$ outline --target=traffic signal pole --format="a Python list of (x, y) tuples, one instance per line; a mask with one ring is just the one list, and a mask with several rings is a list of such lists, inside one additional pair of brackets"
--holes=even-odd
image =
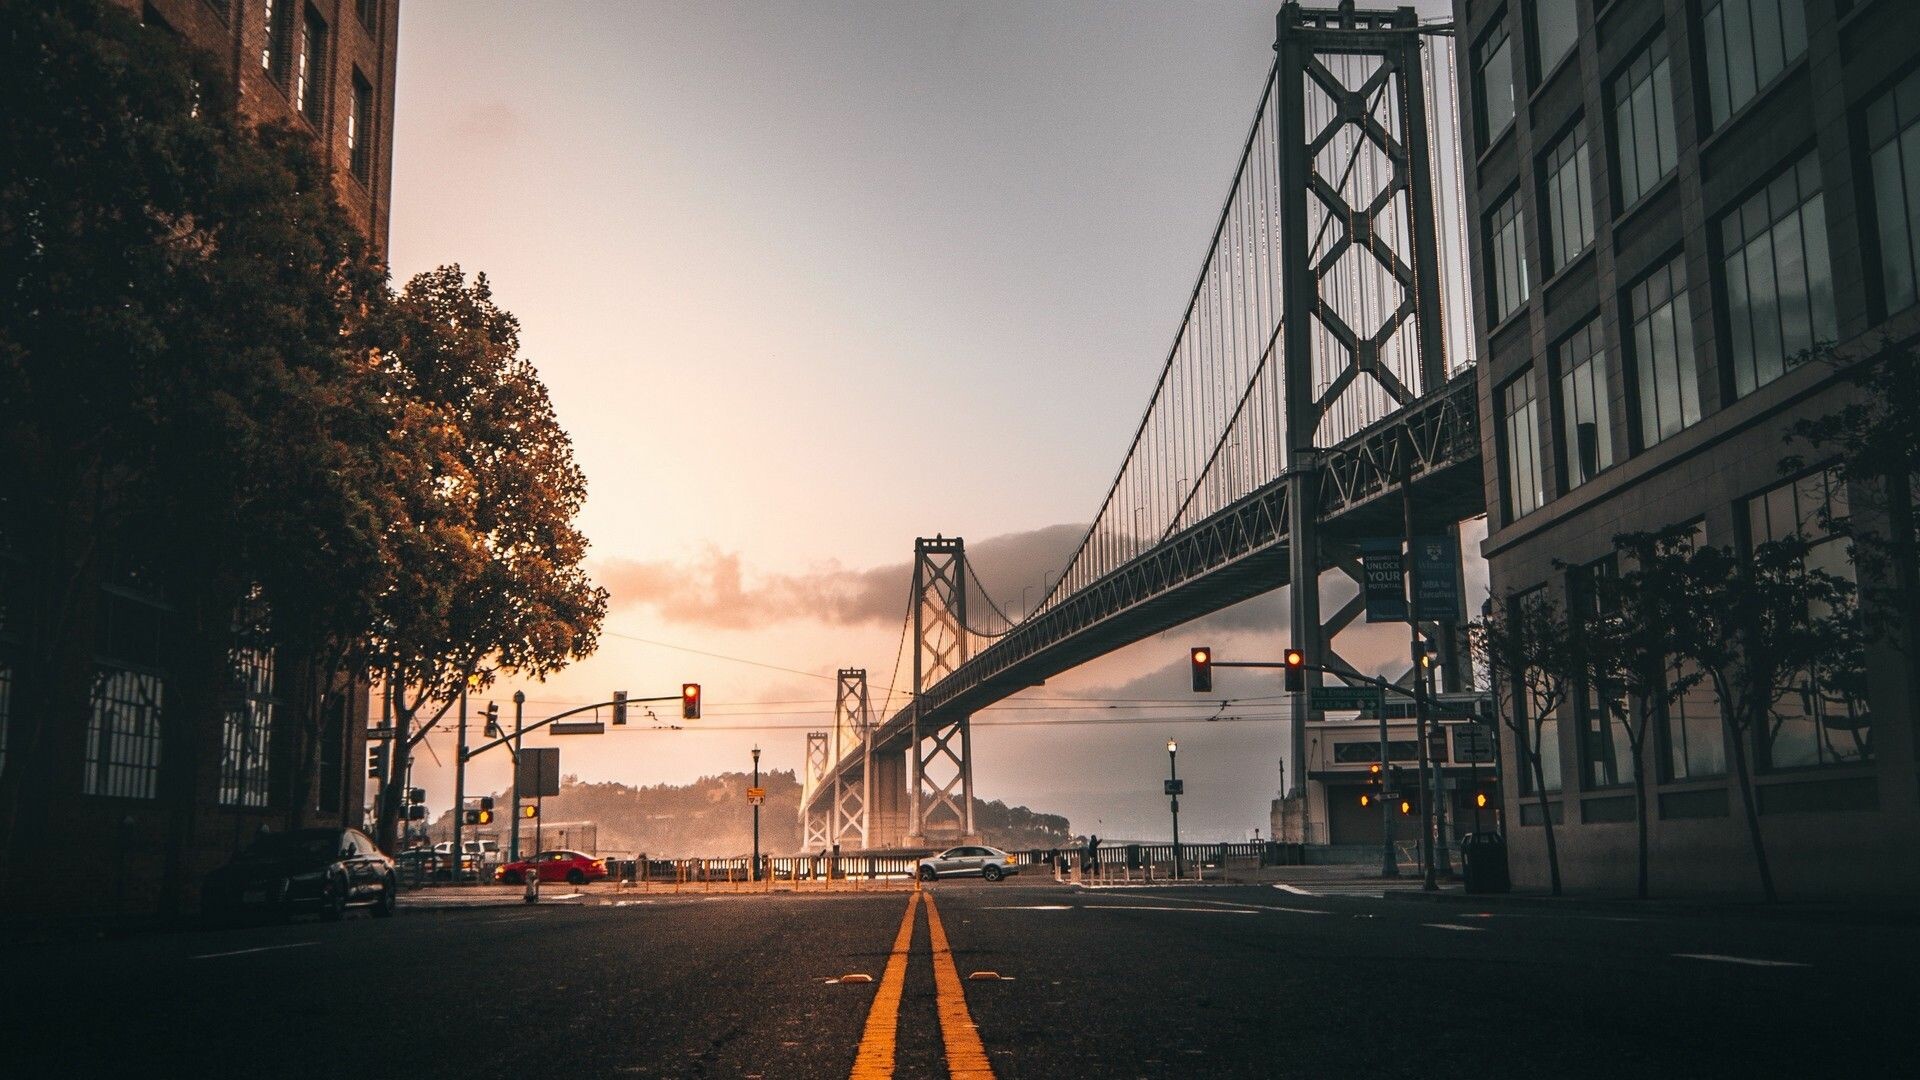
[(513, 698), (515, 710), (513, 741), (511, 745), (511, 752), (516, 764), (511, 783), (512, 797), (509, 862), (518, 862), (520, 858), (520, 839), (521, 795), (518, 780), (518, 763), (522, 749), (523, 719), (525, 696), (523, 691), (516, 691)]
[[(1415, 699), (1416, 736), (1418, 743), (1418, 775), (1421, 789), (1426, 788), (1429, 766), (1427, 741), (1428, 721), (1426, 655), (1420, 628), (1420, 590), (1414, 566), (1410, 565), (1406, 574), (1408, 603), (1408, 619)], [(1425, 791), (1421, 800), (1422, 834), (1423, 891), (1436, 891), (1438, 887), (1433, 855), (1434, 846), (1432, 796)], [(1412, 487), (1405, 463), (1409, 458), (1403, 454), (1400, 482), (1407, 561), (1414, 564), (1415, 525)]]
[(457, 882), (461, 880), (464, 861), (464, 849), (462, 845), (462, 829), (465, 810), (464, 793), (465, 768), (467, 758), (468, 692), (464, 684), (460, 696), (458, 717), (454, 811), (452, 825), (452, 846), (450, 854), (452, 861), (452, 879)]

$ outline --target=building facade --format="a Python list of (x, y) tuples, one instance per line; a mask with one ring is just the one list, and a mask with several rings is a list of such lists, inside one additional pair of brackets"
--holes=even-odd
[[(1829, 362), (1795, 363), (1824, 342), (1850, 357), (1920, 329), (1915, 282), (1920, 240), (1920, 5), (1900, 0), (1455, 0), (1467, 193), (1472, 229), (1490, 575), (1496, 604), (1539, 590), (1564, 608), (1577, 596), (1582, 574), (1608, 572), (1614, 535), (1694, 523), (1708, 543), (1740, 550), (1798, 532), (1814, 543), (1813, 560), (1852, 574), (1846, 543), (1828, 527), (1866, 503), (1812, 457), (1806, 470), (1783, 470), (1793, 420), (1829, 414), (1853, 392)], [(1633, 770), (1648, 776), (1652, 887), (1657, 893), (1744, 894), (1759, 890), (1727, 737), (1710, 690), (1695, 690), (1663, 714), (1637, 756), (1601, 711), (1578, 699), (1546, 722), (1542, 742), (1546, 810), (1528, 777), (1516, 775), (1503, 793), (1515, 881), (1523, 888), (1547, 883), (1542, 820), (1550, 814), (1569, 888), (1631, 891), (1637, 863)], [(1762, 833), (1783, 895), (1906, 893), (1920, 883), (1920, 808), (1908, 660), (1883, 646), (1874, 653), (1866, 702), (1813, 693), (1786, 704), (1749, 746)], [(1511, 731), (1503, 728), (1503, 761), (1523, 761)]]
[[(10, 905), (25, 912), (138, 916), (193, 908), (201, 878), (264, 828), (361, 823), (366, 781), (367, 686), (358, 683), (323, 684), (304, 661), (273, 644), (269, 597), (247, 596), (233, 612), (227, 684), (211, 693), (204, 678), (180, 669), (178, 644), (187, 615), (133, 577), (108, 572), (82, 631), (93, 646), (83, 677), (92, 687), (85, 724), (53, 724), (34, 751), (6, 738), (17, 626), (0, 617), (0, 767), (17, 788), (33, 773), (35, 836), (63, 852), (69, 865), (84, 867), (85, 887), (71, 890), (28, 888), (11, 893)], [(323, 148), (341, 204), (383, 257), (386, 246), (398, 0), (111, 0), (147, 25), (218, 57), (232, 79), (242, 117), (257, 123), (283, 122), (311, 132)], [(30, 567), (6, 561), (0, 564), (0, 597), (16, 602), (28, 587)]]

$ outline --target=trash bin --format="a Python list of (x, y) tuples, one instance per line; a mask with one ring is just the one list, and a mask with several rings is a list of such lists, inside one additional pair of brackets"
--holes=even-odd
[(1464, 835), (1461, 843), (1465, 892), (1470, 893), (1503, 893), (1511, 890), (1506, 847), (1504, 836), (1497, 832), (1474, 832)]

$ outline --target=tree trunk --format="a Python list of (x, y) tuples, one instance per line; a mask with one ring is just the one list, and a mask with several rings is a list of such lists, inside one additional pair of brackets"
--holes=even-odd
[[(1732, 709), (1722, 712), (1729, 717), (1726, 722), (1732, 728), (1730, 732), (1736, 768), (1737, 781), (1740, 789), (1747, 826), (1764, 897), (1771, 904), (1778, 899), (1763, 841), (1746, 753), (1745, 730), (1751, 730), (1752, 716), (1744, 730), (1731, 719)], [(1751, 713), (1756, 710), (1743, 710)]]
[(1551, 896), (1562, 896), (1562, 883), (1557, 857), (1557, 848), (1550, 808), (1544, 783), (1544, 775), (1541, 755), (1536, 751), (1530, 751), (1529, 756), (1534, 776), (1537, 799), (1542, 815), (1543, 834), (1549, 864)]
[(1645, 736), (1651, 729), (1651, 716), (1643, 713), (1637, 737), (1631, 726), (1627, 728), (1634, 765), (1637, 835), (1637, 899), (1646, 900), (1650, 895), (1650, 853), (1647, 796), (1647, 763), (1644, 751)]

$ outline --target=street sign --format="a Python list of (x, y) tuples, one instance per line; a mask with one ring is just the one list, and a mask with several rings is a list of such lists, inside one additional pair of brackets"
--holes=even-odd
[(1380, 688), (1368, 686), (1324, 686), (1310, 689), (1310, 704), (1316, 710), (1378, 710), (1383, 705), (1384, 693)]
[(1415, 609), (1421, 619), (1448, 622), (1464, 621), (1463, 601), (1461, 594), (1458, 544), (1452, 533), (1415, 538), (1412, 562), (1416, 598)]
[(1492, 739), (1489, 733), (1478, 725), (1467, 724), (1458, 726), (1454, 730), (1454, 747), (1456, 760), (1462, 763), (1491, 763), (1494, 759), (1494, 749)]
[(1365, 538), (1360, 541), (1367, 623), (1405, 621), (1407, 613), (1400, 540), (1396, 538)]
[(381, 726), (367, 729), (367, 739), (371, 741), (386, 741), (396, 739), (398, 732), (396, 726)]
[(559, 748), (526, 748), (519, 752), (515, 768), (517, 790), (521, 798), (534, 798), (559, 794)]
[[(749, 804), (755, 806), (763, 805), (765, 801), (765, 797), (764, 793), (758, 794), (750, 794), (746, 797)], [(757, 791), (758, 789), (752, 789)]]
[(549, 725), (550, 733), (556, 735), (569, 735), (602, 734), (605, 730), (605, 723), (598, 721), (560, 721)]
[(1179, 779), (1168, 779), (1163, 781), (1163, 789), (1165, 795), (1172, 796), (1178, 796), (1184, 794), (1184, 781)]
[(760, 787), (750, 787), (745, 791), (749, 799), (764, 799), (766, 794), (765, 789)]

